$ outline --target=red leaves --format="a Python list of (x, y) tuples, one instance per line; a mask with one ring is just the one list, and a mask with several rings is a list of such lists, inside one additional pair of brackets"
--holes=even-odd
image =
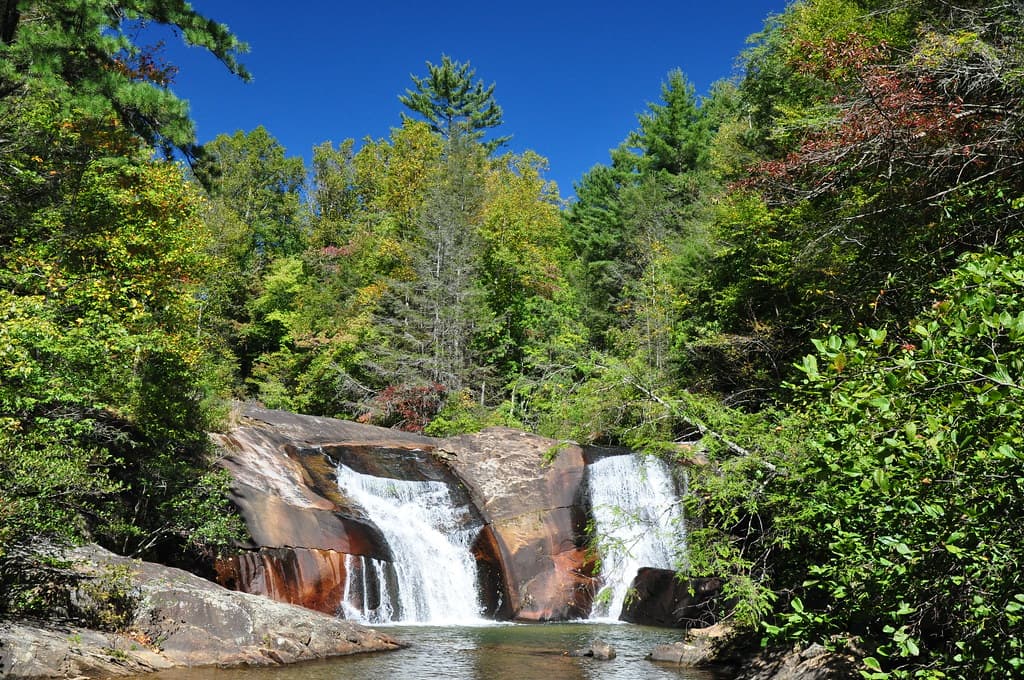
[(884, 63), (889, 51), (884, 43), (871, 45), (861, 36), (853, 34), (843, 41), (828, 39), (817, 45), (804, 45), (800, 52), (810, 55), (793, 64), (799, 72), (816, 77), (837, 91), (828, 100), (835, 111), (832, 120), (804, 122), (805, 132), (797, 147), (784, 157), (756, 164), (745, 184), (779, 198), (789, 195), (805, 198), (841, 190), (851, 176), (889, 178), (897, 173), (923, 183), (932, 182), (944, 169), (961, 172), (966, 163), (984, 164), (986, 126), (983, 121), (998, 120), (998, 116), (985, 118), (984, 107), (968, 107), (963, 99), (929, 73), (909, 66)]
[(395, 428), (410, 432), (421, 432), (437, 414), (443, 404), (448, 389), (443, 385), (435, 383), (428, 385), (414, 385), (404, 384), (388, 386), (373, 399), (374, 410), (359, 416), (359, 422), (372, 422), (378, 425)]
[(160, 55), (164, 48), (164, 44), (162, 41), (154, 45), (141, 48), (137, 54), (121, 57), (114, 57), (112, 64), (112, 69), (134, 81), (140, 81), (149, 82), (165, 88), (171, 85), (178, 72), (177, 67), (164, 61)]

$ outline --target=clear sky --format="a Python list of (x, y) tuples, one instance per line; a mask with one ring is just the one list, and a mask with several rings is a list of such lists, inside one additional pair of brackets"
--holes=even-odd
[(520, 0), (514, 3), (308, 0), (304, 2), (192, 0), (191, 5), (204, 15), (226, 24), (252, 48), (242, 59), (255, 78), (249, 85), (235, 79), (210, 55), (169, 42), (166, 57), (181, 69), (172, 89), (190, 102), (200, 142), (262, 124), (291, 154), (309, 158), (313, 147), (325, 141), (386, 137), (404, 109), (397, 97), (412, 85), (410, 74), (426, 75), (426, 61), (440, 63), (442, 53), (473, 66), (478, 79), (496, 84), (495, 97), (504, 110), (503, 134), (512, 134), (511, 150), (532, 149), (550, 160), (548, 178), (557, 182), (563, 197), (571, 196), (573, 183), (594, 164), (608, 162), (608, 154), (636, 125), (636, 115), (659, 97), (661, 84), (671, 69), (681, 68), (702, 95), (715, 80), (732, 76), (747, 37), (763, 28), (765, 18), (786, 8), (786, 0), (634, 1)]

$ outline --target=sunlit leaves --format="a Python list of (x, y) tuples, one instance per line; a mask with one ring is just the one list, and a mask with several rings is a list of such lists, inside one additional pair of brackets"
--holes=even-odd
[[(819, 355), (803, 360), (804, 386), (798, 389), (814, 446), (803, 471), (788, 480), (816, 509), (815, 553), (822, 556), (812, 569), (833, 593), (857, 591), (872, 595), (834, 608), (821, 629), (860, 630), (890, 638), (878, 647), (880, 668), (892, 668), (886, 659), (931, 656), (975, 668), (1002, 663), (989, 656), (991, 649), (1004, 649), (1019, 632), (1019, 624), (1006, 617), (1015, 612), (1014, 574), (1022, 549), (1002, 519), (1021, 512), (1024, 471), (1017, 453), (1024, 442), (1024, 351), (1013, 335), (1021, 309), (1023, 257), (1016, 252), (1006, 255), (987, 253), (966, 258), (952, 276), (936, 287), (941, 300), (912, 324), (916, 342), (891, 342), (880, 329), (845, 338), (832, 337), (815, 343)], [(828, 478), (812, 474), (817, 468), (830, 471)], [(1003, 601), (1003, 613), (990, 605)]]

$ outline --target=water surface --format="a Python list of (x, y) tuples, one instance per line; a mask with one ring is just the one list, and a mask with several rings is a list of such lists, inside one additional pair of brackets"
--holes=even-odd
[[(356, 655), (281, 667), (236, 669), (181, 669), (148, 676), (152, 680), (390, 680), (394, 679), (499, 680), (713, 680), (721, 678), (708, 672), (648, 661), (644, 658), (656, 645), (678, 641), (681, 631), (622, 624), (564, 623), (560, 624), (505, 624), (474, 626), (377, 626), (379, 630), (412, 645), (407, 649), (391, 652)], [(594, 639), (604, 640), (615, 648), (617, 655), (613, 660), (569, 657), (566, 652), (585, 647)]]

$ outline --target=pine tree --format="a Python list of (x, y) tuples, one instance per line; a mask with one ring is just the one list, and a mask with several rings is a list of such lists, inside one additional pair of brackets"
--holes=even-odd
[(0, 6), (0, 98), (11, 96), (40, 81), (61, 97), (67, 96), (79, 108), (98, 119), (112, 113), (123, 126), (147, 142), (169, 152), (172, 147), (191, 152), (195, 133), (186, 102), (176, 97), (168, 88), (177, 69), (159, 60), (154, 49), (139, 47), (134, 41), (139, 27), (151, 22), (177, 29), (187, 44), (206, 48), (234, 74), (246, 80), (251, 77), (236, 57), (249, 49), (224, 26), (199, 14), (184, 0), (141, 0), (133, 1), (85, 0), (73, 3), (57, 0), (4, 1)]
[[(433, 130), (448, 140), (460, 132), (465, 132), (476, 138), (482, 137), (484, 130), (502, 125), (502, 109), (494, 100), (495, 83), (486, 88), (481, 80), (473, 82), (475, 72), (469, 64), (451, 60), (447, 55), (443, 55), (441, 64), (437, 65), (427, 62), (428, 75), (423, 78), (411, 75), (416, 90), (407, 89), (406, 94), (398, 97), (401, 103), (424, 118)], [(490, 152), (507, 143), (510, 137), (504, 136), (487, 141), (485, 145)]]

